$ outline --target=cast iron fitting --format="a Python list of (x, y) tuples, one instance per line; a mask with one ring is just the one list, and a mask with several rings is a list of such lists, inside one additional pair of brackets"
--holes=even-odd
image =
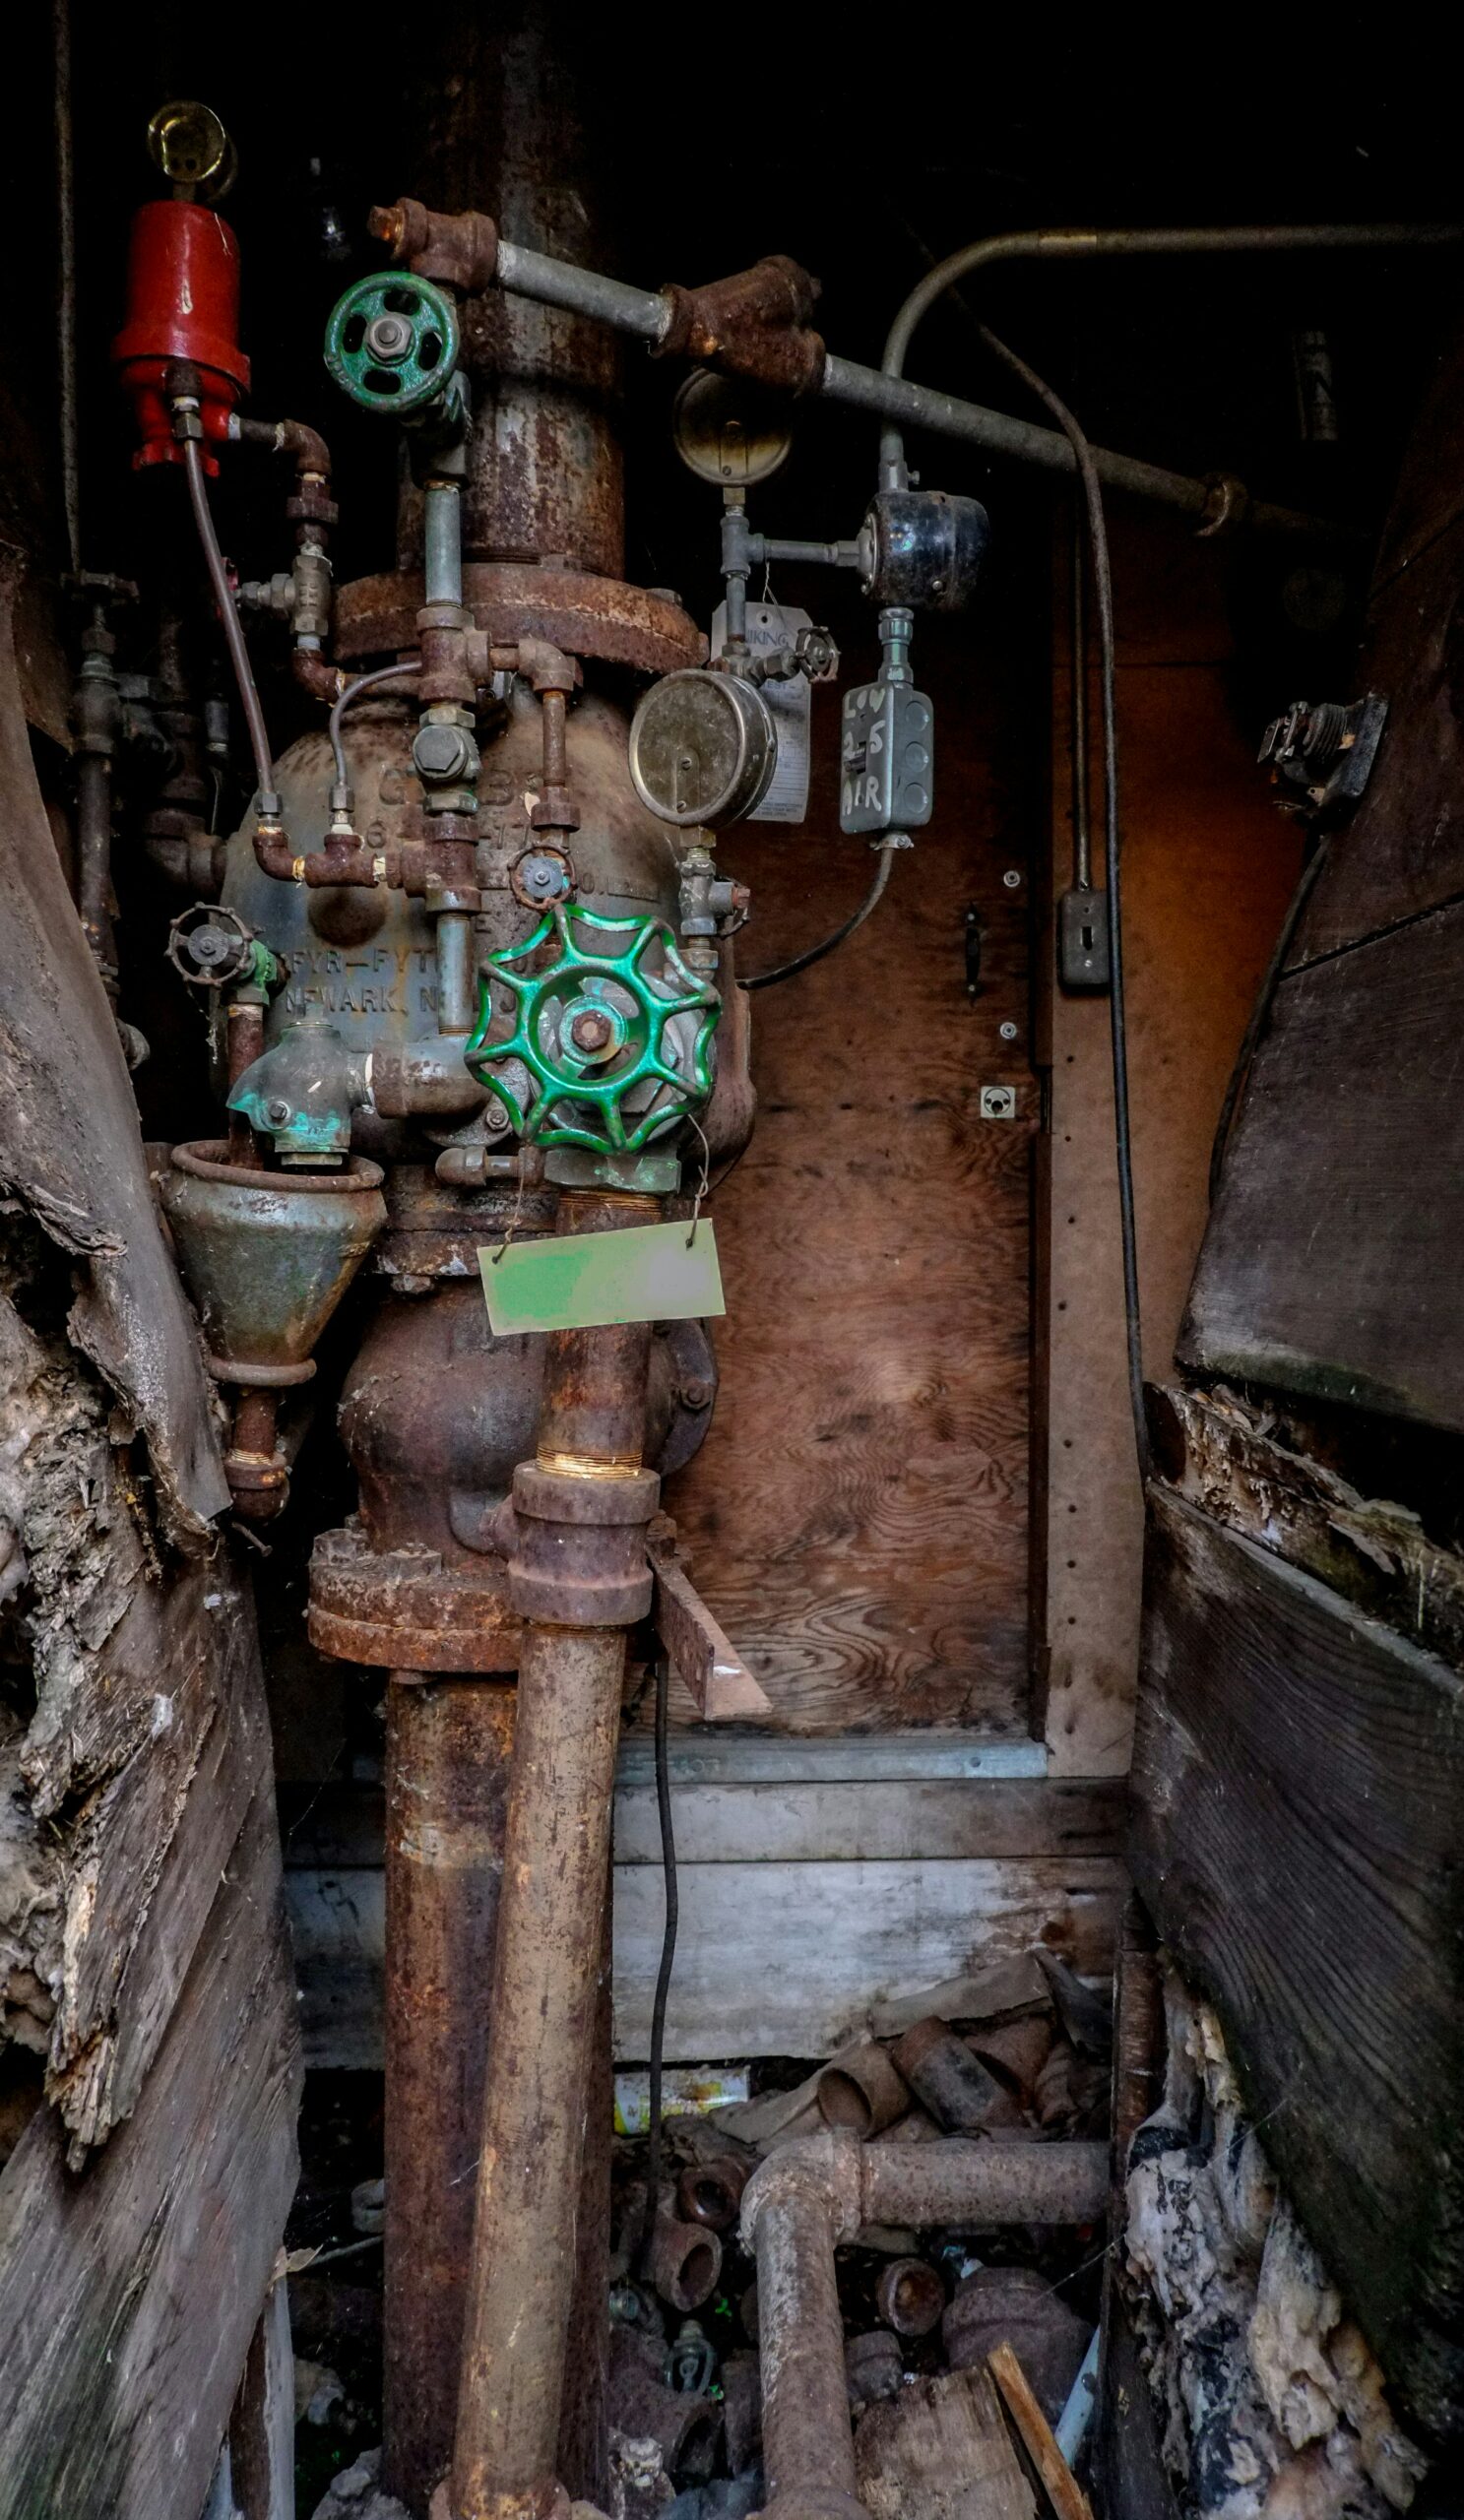
[(875, 2282), (875, 2301), (881, 2320), (899, 2336), (917, 2338), (930, 2334), (939, 2324), (945, 2308), (945, 2288), (936, 2269), (921, 2257), (904, 2257), (888, 2262)]
[(911, 2106), (910, 2090), (882, 2045), (869, 2041), (826, 2067), (819, 2078), (815, 2096), (820, 2114), (829, 2127), (850, 2129), (862, 2140), (878, 2133), (905, 2114)]
[(674, 354), (799, 395), (819, 390), (827, 356), (823, 340), (807, 326), (820, 291), (819, 283), (788, 256), (774, 255), (728, 279), (689, 289), (670, 283), (661, 292), (670, 311), (665, 334), (652, 354)]
[(682, 2314), (696, 2310), (712, 2298), (722, 2275), (723, 2247), (717, 2232), (699, 2223), (681, 2223), (668, 2213), (658, 2212), (646, 2260), (647, 2272), (659, 2295)]
[(453, 1118), (470, 1114), (490, 1099), (490, 1092), (471, 1074), (464, 1059), (471, 1036), (465, 1032), (416, 1038), (397, 1046), (377, 1043), (367, 1055), (365, 1070), (371, 1107), (382, 1117)]
[(646, 1530), (659, 1505), (660, 1479), (647, 1468), (591, 1477), (524, 1462), (515, 1471), (512, 1495), (513, 1517), (507, 1583), (509, 1606), (526, 1619), (577, 1628), (628, 1627), (649, 1613), (655, 1582), (646, 1557)]
[(752, 2168), (731, 2154), (685, 2166), (676, 2184), (676, 2203), (683, 2219), (718, 2233), (732, 2229), (737, 2219), (741, 2197)]
[(411, 269), (416, 276), (473, 295), (487, 288), (496, 273), (499, 236), (493, 220), (481, 213), (441, 214), (407, 196), (392, 205), (371, 208), (367, 224), (371, 236), (387, 246), (394, 263)]

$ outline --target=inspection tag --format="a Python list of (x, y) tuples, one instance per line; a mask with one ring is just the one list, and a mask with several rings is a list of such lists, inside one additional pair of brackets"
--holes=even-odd
[(480, 1248), (478, 1254), (491, 1330), (496, 1336), (720, 1315), (726, 1311), (713, 1224), (703, 1217), (693, 1227), (685, 1220), (579, 1235), (549, 1236)]

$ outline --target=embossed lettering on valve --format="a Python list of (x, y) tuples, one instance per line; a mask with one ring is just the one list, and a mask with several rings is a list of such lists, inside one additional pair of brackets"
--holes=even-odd
[(283, 1003), (288, 1017), (354, 1015), (409, 1020), (420, 1016), (435, 1020), (437, 1001), (435, 959), (431, 950), (414, 949), (405, 958), (383, 944), (351, 948), (291, 944), (290, 973)]

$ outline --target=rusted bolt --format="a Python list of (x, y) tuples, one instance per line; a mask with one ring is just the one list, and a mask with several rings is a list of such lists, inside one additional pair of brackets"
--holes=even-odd
[(713, 1388), (707, 1381), (697, 1378), (685, 1380), (679, 1387), (679, 1395), (683, 1406), (692, 1411), (698, 1412), (708, 1407), (713, 1397)]
[(287, 1123), (291, 1115), (291, 1107), (287, 1101), (276, 1097), (267, 1102), (266, 1115), (272, 1125), (279, 1127)]
[(613, 1027), (607, 1015), (592, 1010), (585, 1010), (574, 1017), (570, 1027), (571, 1040), (575, 1048), (589, 1055), (604, 1050), (611, 1042)]

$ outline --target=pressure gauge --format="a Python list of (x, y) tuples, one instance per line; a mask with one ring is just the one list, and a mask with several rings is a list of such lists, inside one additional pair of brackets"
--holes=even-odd
[(636, 710), (629, 736), (629, 769), (641, 801), (659, 818), (677, 827), (719, 828), (750, 813), (765, 795), (777, 764), (777, 739), (772, 716), (760, 691), (750, 682), (720, 671), (690, 668), (670, 672), (651, 687)]

